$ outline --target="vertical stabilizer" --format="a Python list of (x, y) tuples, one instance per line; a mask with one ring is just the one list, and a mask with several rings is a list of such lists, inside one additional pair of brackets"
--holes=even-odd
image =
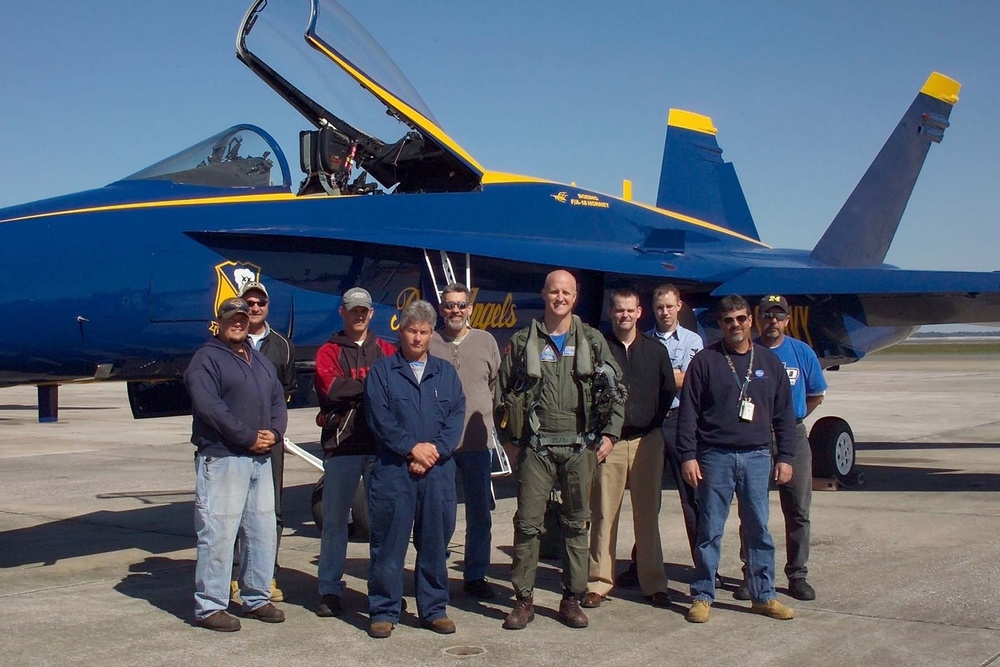
[(952, 107), (958, 102), (959, 83), (939, 73), (932, 73), (867, 171), (811, 253), (813, 259), (837, 267), (866, 267), (883, 263), (931, 144), (941, 141)]
[(741, 186), (732, 164), (724, 161), (715, 136), (717, 131), (709, 117), (677, 109), (670, 109), (656, 206), (662, 209), (684, 214), (731, 230), (757, 240), (759, 236), (755, 226)]

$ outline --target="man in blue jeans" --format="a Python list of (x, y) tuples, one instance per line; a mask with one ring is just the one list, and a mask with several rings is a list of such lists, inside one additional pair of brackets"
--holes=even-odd
[(443, 288), (439, 308), (444, 326), (432, 335), (429, 350), (431, 354), (450, 363), (458, 372), (466, 398), (465, 427), (459, 447), (454, 456), (464, 493), (466, 525), (463, 592), (481, 600), (495, 597), (495, 591), (486, 579), (486, 570), (490, 563), (492, 516), (494, 502), (491, 474), (492, 453), (490, 447), (494, 440), (493, 398), (501, 359), (497, 343), (490, 332), (471, 328), (468, 321), (473, 309), (471, 290), (463, 284), (454, 283)]
[(360, 479), (368, 480), (376, 449), (374, 438), (364, 417), (363, 394), (364, 384), (372, 363), (395, 353), (395, 347), (372, 333), (369, 328), (374, 311), (370, 294), (363, 288), (353, 287), (343, 295), (339, 311), (344, 328), (331, 336), (330, 340), (318, 349), (316, 359), (315, 386), (320, 406), (317, 421), (321, 427), (321, 441), (324, 453), (323, 522), (318, 570), (318, 590), (321, 599), (316, 614), (321, 617), (339, 616), (342, 610), (341, 602), (345, 587), (343, 579), (348, 543), (348, 528), (351, 507)]
[(769, 531), (768, 485), (772, 474), (771, 446), (772, 430), (777, 449), (772, 477), (781, 485), (791, 481), (793, 472), (791, 464), (795, 454), (795, 420), (788, 377), (779, 358), (765, 347), (753, 343), (749, 335), (753, 323), (748, 304), (742, 297), (734, 295), (722, 298), (716, 310), (723, 340), (696, 354), (686, 373), (678, 423), (678, 450), (683, 480), (696, 489), (698, 504), (695, 574), (691, 587), (693, 603), (685, 618), (690, 622), (703, 623), (709, 620), (724, 529), (734, 492), (737, 498), (748, 567), (747, 581), (753, 612), (784, 621), (793, 618), (793, 611), (777, 600), (774, 584), (775, 547)]
[(244, 616), (271, 623), (284, 622), (284, 613), (269, 602), (276, 547), (274, 500), (270, 455), (271, 448), (282, 445), (287, 422), (287, 410), (283, 388), (274, 365), (247, 341), (250, 308), (242, 298), (224, 300), (217, 311), (215, 336), (195, 353), (183, 377), (193, 405), (192, 443), (196, 446), (195, 526), (197, 537), (197, 560), (195, 574), (195, 617), (198, 625), (214, 631), (232, 632), (240, 629), (240, 621), (227, 613), (234, 548), (237, 532), (243, 527), (245, 542), (241, 596)]

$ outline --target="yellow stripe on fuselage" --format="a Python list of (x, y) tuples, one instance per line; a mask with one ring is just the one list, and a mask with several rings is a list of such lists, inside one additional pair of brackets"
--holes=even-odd
[(953, 106), (959, 101), (958, 94), (961, 88), (961, 84), (947, 76), (933, 71), (919, 92), (935, 98)]
[[(760, 241), (725, 228), (687, 215), (646, 204), (595, 191), (588, 191), (606, 197), (620, 201), (628, 205), (638, 206), (647, 210), (685, 222), (767, 248), (772, 247)], [(483, 177), (483, 185), (495, 185), (529, 183), (548, 184), (559, 187), (576, 188), (573, 184), (568, 185), (544, 179), (501, 172), (486, 171)]]
[(403, 114), (411, 121), (466, 162), (475, 170), (481, 174), (486, 171), (478, 162), (453, 140), (439, 127), (416, 110), (382, 87), (342, 58), (311, 36), (307, 36), (307, 40), (317, 49), (323, 53), (363, 86), (391, 107)]
[(67, 215), (126, 210), (204, 205), (282, 201), (292, 200), (301, 198), (289, 193), (270, 193), (272, 194), (238, 195), (172, 200), (161, 200), (99, 206), (48, 212), (3, 220), (0, 223), (20, 221)]

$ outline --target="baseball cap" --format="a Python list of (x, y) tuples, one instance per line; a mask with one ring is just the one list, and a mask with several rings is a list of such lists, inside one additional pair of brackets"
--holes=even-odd
[(369, 292), (362, 288), (356, 287), (348, 290), (342, 297), (342, 305), (346, 310), (350, 310), (358, 306), (363, 306), (366, 308), (372, 308), (373, 303)]
[(788, 304), (785, 298), (780, 295), (768, 295), (763, 297), (760, 303), (760, 310), (762, 313), (776, 307), (787, 313), (789, 312)]
[(217, 318), (221, 321), (230, 319), (235, 315), (241, 313), (249, 316), (249, 305), (241, 298), (235, 297), (225, 300), (219, 307), (217, 313)]
[(264, 297), (269, 299), (268, 293), (263, 283), (256, 281), (249, 281), (244, 284), (239, 291), (238, 296), (243, 297), (248, 292), (252, 290), (260, 291), (264, 296)]

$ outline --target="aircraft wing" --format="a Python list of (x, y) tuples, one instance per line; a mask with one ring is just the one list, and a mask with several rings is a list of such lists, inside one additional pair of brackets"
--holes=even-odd
[(238, 252), (243, 258), (273, 266), (274, 259), (265, 259), (264, 255), (296, 253), (304, 274), (309, 272), (310, 263), (317, 264), (311, 275), (319, 274), (319, 266), (326, 263), (328, 254), (346, 255), (350, 252), (371, 256), (390, 254), (405, 256), (426, 249), (473, 255), (529, 264), (550, 265), (554, 263), (566, 268), (659, 278), (664, 280), (683, 279), (663, 268), (671, 259), (663, 254), (637, 252), (632, 246), (582, 239), (533, 238), (522, 234), (489, 233), (479, 230), (469, 232), (417, 229), (379, 229), (375, 232), (362, 226), (316, 229), (293, 235), (285, 234), (279, 235), (250, 230), (243, 232), (186, 232), (190, 237), (225, 256)]
[(815, 268), (752, 268), (717, 286), (712, 293), (713, 297), (731, 294), (755, 295), (776, 292), (789, 297), (802, 295), (814, 297), (843, 295), (856, 296), (862, 304), (867, 326), (907, 326), (933, 324), (991, 322), (1000, 317), (1000, 272), (960, 272), (922, 271), (877, 267), (860, 269)]

